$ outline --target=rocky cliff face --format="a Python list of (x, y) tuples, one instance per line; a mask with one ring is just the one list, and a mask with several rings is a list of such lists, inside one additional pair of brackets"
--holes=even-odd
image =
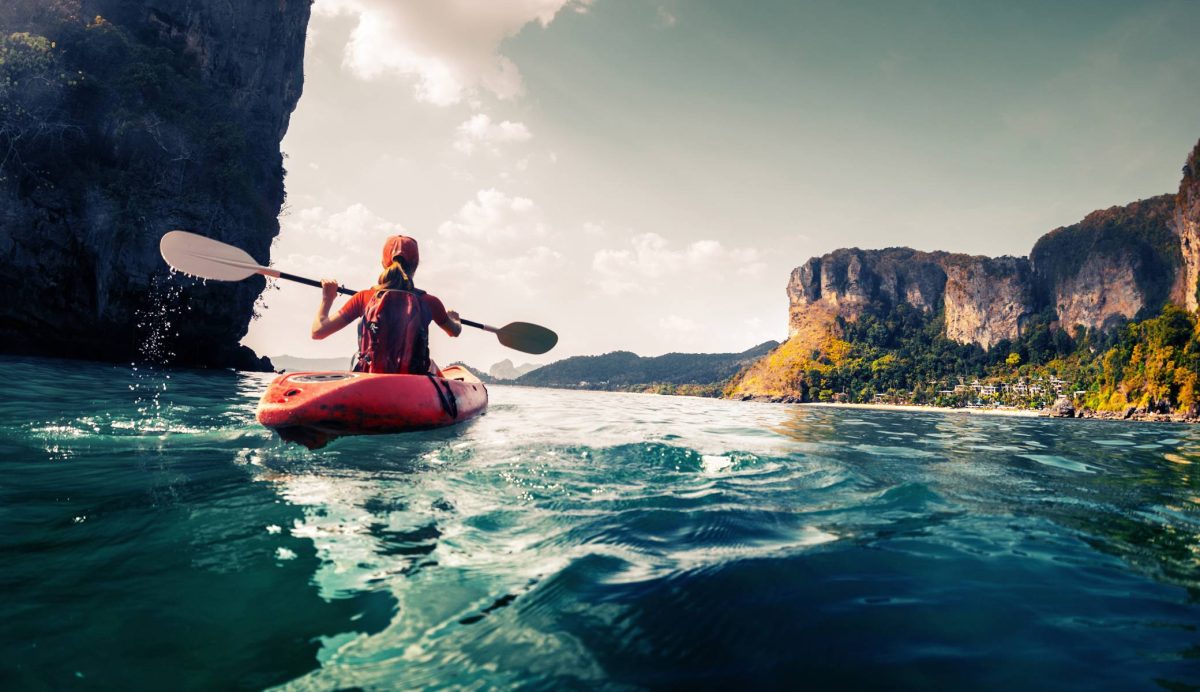
[(156, 248), (162, 233), (180, 227), (241, 246), (266, 265), (284, 194), (280, 143), (302, 89), (302, 64), (310, 1), (228, 2), (221, 0), (10, 0), (0, 14), (0, 153), (0, 267), (0, 348), (8, 351), (118, 360), (158, 356), (180, 364), (264, 368), (268, 363), (240, 345), (263, 281), (207, 284), (170, 275)]
[(927, 253), (905, 248), (866, 251), (855, 248), (838, 250), (819, 258), (813, 258), (793, 271), (787, 287), (791, 308), (788, 336), (794, 336), (809, 319), (813, 307), (819, 305), (849, 319), (857, 319), (866, 308), (882, 305), (887, 306), (905, 303), (924, 311), (936, 310), (943, 295), (946, 275), (941, 263), (947, 253)]
[(1006, 257), (994, 258), (974, 256), (948, 255), (945, 259), (946, 282), (944, 304), (945, 333), (948, 337), (960, 343), (975, 343), (987, 350), (1002, 340), (1015, 340), (1022, 332), (1028, 319), (1037, 311), (1036, 294), (1030, 264), (1025, 258)]
[(1075, 225), (1056, 229), (1039, 239), (1030, 256), (1047, 300), (1053, 307), (1062, 326), (1070, 330), (1080, 325), (1090, 329), (1105, 329), (1148, 312), (1157, 312), (1168, 299), (1182, 304), (1185, 280), (1179, 237), (1170, 227), (1175, 205), (1174, 195), (1163, 195), (1127, 205), (1094, 212)]
[(793, 271), (787, 289), (790, 301), (789, 336), (794, 336), (814, 321), (814, 309), (819, 307), (822, 318), (831, 312), (847, 320), (856, 320), (866, 309), (887, 308), (903, 304), (928, 313), (944, 308), (947, 335), (963, 343), (978, 343), (987, 348), (1000, 340), (1016, 338), (1028, 317), (1036, 309), (1030, 266), (1024, 258), (988, 258), (937, 252), (923, 252), (905, 248), (862, 250), (856, 248), (839, 250), (818, 258), (813, 258)]
[[(1045, 309), (1052, 310), (1063, 328), (1107, 329), (1118, 323), (1159, 310), (1168, 300), (1183, 303), (1188, 285), (1194, 301), (1196, 281), (1185, 274), (1188, 237), (1200, 253), (1200, 236), (1195, 225), (1197, 186), (1185, 184), (1179, 198), (1193, 204), (1191, 213), (1177, 210), (1175, 197), (1166, 195), (1092, 213), (1078, 224), (1054, 230), (1039, 240), (1029, 258), (1006, 257), (992, 258), (898, 248), (879, 250), (842, 249), (810, 260), (793, 271), (787, 287), (790, 302), (789, 335), (794, 335), (811, 320), (815, 305), (846, 320), (855, 320), (866, 310), (905, 304), (928, 313), (943, 309), (946, 336), (960, 343), (975, 343), (987, 350), (1000, 341), (1016, 339), (1031, 316)], [(1200, 273), (1200, 255), (1192, 272)]]
[(1200, 305), (1200, 242), (1200, 144), (1199, 142), (1186, 161), (1183, 171), (1183, 177), (1178, 194), (1175, 199), (1175, 207), (1171, 222), (1172, 230), (1180, 237), (1181, 260), (1183, 267), (1183, 279), (1180, 291), (1181, 302), (1190, 310), (1196, 310)]
[(868, 311), (884, 312), (903, 304), (935, 316), (941, 310), (944, 335), (961, 344), (976, 344), (987, 350), (1003, 341), (1016, 340), (1035, 317), (1053, 329), (1107, 330), (1126, 321), (1151, 317), (1170, 302), (1196, 310), (1200, 295), (1200, 143), (1187, 159), (1179, 192), (1094, 212), (1077, 224), (1053, 230), (1037, 242), (1029, 258), (989, 258), (898, 248), (879, 250), (842, 249), (810, 260), (793, 270), (787, 288), (790, 304), (788, 341), (744, 373), (728, 390), (728, 395), (794, 398), (799, 394), (791, 389), (801, 371), (828, 363), (833, 353), (846, 351), (839, 325), (858, 320)]

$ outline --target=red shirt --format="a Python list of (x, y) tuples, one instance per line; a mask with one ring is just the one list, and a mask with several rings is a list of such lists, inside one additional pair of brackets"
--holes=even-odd
[[(373, 288), (356, 292), (338, 312), (338, 316), (346, 318), (346, 322), (361, 318), (368, 302), (377, 290)], [(438, 298), (426, 292), (422, 298), (432, 317), (433, 321), (440, 325), (448, 324), (449, 318), (443, 304)]]

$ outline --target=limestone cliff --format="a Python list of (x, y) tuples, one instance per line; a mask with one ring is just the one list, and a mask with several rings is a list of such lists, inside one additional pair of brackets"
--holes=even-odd
[[(799, 372), (836, 366), (853, 348), (844, 332), (867, 313), (884, 318), (868, 327), (887, 331), (887, 315), (900, 305), (918, 310), (925, 324), (937, 325), (940, 317), (941, 335), (958, 344), (980, 346), (986, 352), (1002, 342), (1016, 342), (1035, 319), (1041, 326), (1029, 334), (1043, 344), (1081, 327), (1103, 331), (1130, 320), (1151, 318), (1171, 302), (1195, 310), (1200, 299), (1200, 143), (1187, 159), (1179, 192), (1093, 212), (1077, 224), (1053, 230), (1038, 240), (1029, 258), (989, 258), (897, 248), (879, 250), (843, 249), (810, 259), (793, 271), (786, 288), (789, 299), (789, 341), (743, 373), (727, 390), (728, 396), (745, 397), (797, 398), (809, 395), (794, 388)], [(871, 365), (877, 370), (889, 367), (882, 362)]]
[(1183, 267), (1183, 277), (1180, 302), (1190, 310), (1196, 310), (1200, 305), (1200, 142), (1189, 156), (1183, 169), (1183, 178), (1176, 198), (1174, 211), (1171, 221), (1172, 230), (1179, 236)]
[(240, 345), (264, 282), (216, 283), (170, 278), (156, 247), (161, 234), (179, 227), (237, 244), (265, 265), (284, 197), (282, 156), (278, 147), (302, 89), (304, 48), (310, 1), (228, 2), (221, 0), (7, 0), (0, 11), (0, 157), (0, 331), (0, 348), (8, 351), (118, 360), (141, 359), (148, 343), (174, 363), (263, 369), (268, 363)]
[(1022, 332), (1027, 320), (1037, 309), (1032, 273), (1028, 260), (1014, 257), (989, 258), (977, 256), (947, 255), (944, 261), (946, 277), (944, 304), (944, 320), (946, 336), (957, 342), (978, 344), (986, 350), (1003, 340), (1015, 340)]
[(1029, 264), (1024, 258), (986, 258), (940, 252), (922, 252), (907, 248), (890, 248), (882, 250), (862, 250), (856, 248), (839, 250), (809, 261), (794, 270), (787, 288), (790, 304), (789, 336), (794, 336), (815, 321), (814, 309), (821, 307), (821, 317), (831, 314), (854, 321), (867, 309), (886, 309), (903, 303), (928, 314), (944, 307), (947, 334), (961, 343), (977, 343), (987, 348), (998, 341), (1017, 338), (1026, 319), (1036, 308)]
[(1167, 300), (1183, 303), (1185, 278), (1179, 239), (1170, 226), (1175, 204), (1174, 195), (1163, 195), (1126, 205), (1093, 212), (1076, 225), (1055, 229), (1038, 240), (1031, 254), (1031, 260), (1048, 302), (1052, 305), (1062, 326), (1070, 330), (1080, 325), (1090, 329), (1103, 329), (1160, 309)]
[(941, 261), (946, 253), (925, 253), (906, 248), (892, 248), (868, 251), (853, 248), (840, 250), (810, 260), (793, 271), (787, 288), (791, 309), (789, 336), (793, 336), (810, 321), (812, 309), (818, 305), (846, 318), (855, 319), (870, 306), (906, 303), (925, 311), (935, 310), (942, 298), (946, 277)]

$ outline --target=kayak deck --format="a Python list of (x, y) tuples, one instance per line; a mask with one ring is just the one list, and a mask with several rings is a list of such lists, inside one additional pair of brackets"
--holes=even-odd
[(426, 375), (399, 375), (346, 372), (300, 372), (283, 374), (273, 380), (259, 401), (256, 418), (263, 425), (276, 431), (284, 440), (300, 443), (311, 449), (321, 448), (340, 435), (386, 434), (439, 428), (469, 420), (483, 412), (489, 403), (486, 387), (464, 367), (451, 366), (442, 371), (442, 377)]

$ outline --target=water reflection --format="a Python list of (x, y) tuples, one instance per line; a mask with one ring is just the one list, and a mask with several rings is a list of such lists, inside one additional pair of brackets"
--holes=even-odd
[[(1065, 528), (1097, 550), (1120, 558), (1153, 579), (1186, 587), (1194, 598), (1200, 585), (1200, 519), (1195, 502), (1200, 482), (1190, 470), (1200, 436), (1192, 427), (1167, 424), (1132, 424), (1092, 421), (1054, 421), (1040, 419), (881, 412), (867, 421), (857, 414), (797, 407), (778, 429), (805, 446), (831, 444), (829, 453), (860, 476), (859, 487), (872, 488), (920, 484), (946, 506), (970, 513), (1045, 519)], [(926, 454), (915, 453), (914, 448), (891, 448), (906, 435)], [(923, 514), (927, 508), (915, 507), (916, 514)]]

